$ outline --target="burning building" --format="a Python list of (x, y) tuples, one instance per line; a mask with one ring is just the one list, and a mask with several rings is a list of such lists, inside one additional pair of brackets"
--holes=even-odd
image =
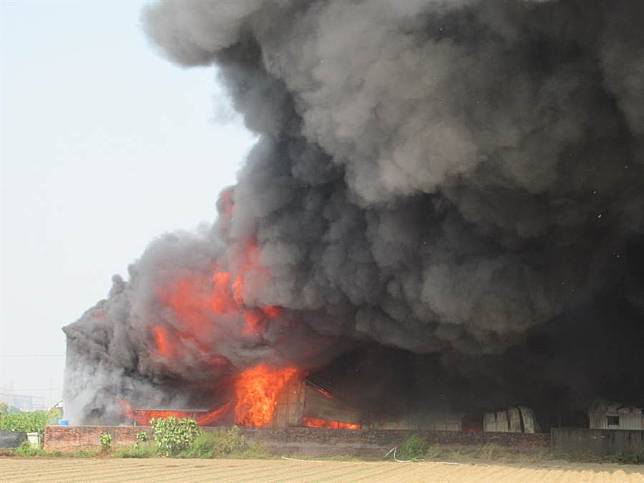
[(308, 381), (296, 378), (292, 378), (283, 386), (267, 394), (265, 388), (256, 393), (238, 397), (236, 405), (226, 404), (212, 410), (204, 409), (142, 408), (133, 408), (128, 401), (120, 401), (121, 408), (126, 420), (136, 425), (148, 426), (153, 418), (177, 417), (194, 419), (200, 426), (212, 426), (237, 424), (252, 427), (286, 428), (295, 426), (343, 429), (361, 429), (360, 414), (339, 401), (326, 390)]
[(275, 402), (293, 381), (313, 381), (371, 420), (396, 421), (418, 414), (483, 414), (497, 408), (532, 407), (544, 426), (578, 420), (593, 399), (641, 401), (643, 396), (644, 281), (644, 4), (639, 0), (279, 0), (164, 0), (144, 8), (143, 23), (149, 36), (169, 59), (184, 66), (213, 65), (247, 127), (259, 137), (234, 185), (219, 195), (217, 219), (208, 231), (172, 233), (153, 241), (124, 278), (115, 275), (110, 295), (65, 329), (68, 344), (65, 383), (66, 413), (73, 422), (125, 420), (122, 400), (137, 408), (221, 408), (235, 423), (253, 426), (273, 424)]

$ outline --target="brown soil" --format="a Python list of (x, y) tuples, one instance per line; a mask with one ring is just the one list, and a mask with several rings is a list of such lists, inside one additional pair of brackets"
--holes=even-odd
[(463, 481), (526, 482), (644, 482), (644, 467), (627, 465), (554, 463), (513, 465), (499, 464), (474, 464), (443, 462), (402, 463), (388, 462), (355, 462), (315, 461), (291, 459), (257, 460), (247, 460), (151, 459), (135, 459), (95, 458), (91, 459), (53, 458), (0, 458), (0, 481), (108, 481), (112, 482), (153, 481), (251, 481), (255, 482), (284, 481), (389, 481), (401, 482), (426, 481), (457, 482)]

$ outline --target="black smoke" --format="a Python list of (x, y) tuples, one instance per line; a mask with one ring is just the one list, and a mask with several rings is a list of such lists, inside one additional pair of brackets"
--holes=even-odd
[[(512, 404), (528, 404), (550, 425), (569, 412), (582, 411), (595, 398), (644, 403), (644, 38), (644, 4), (639, 0), (274, 0), (165, 0), (146, 8), (143, 17), (145, 29), (167, 58), (182, 65), (213, 65), (247, 127), (260, 137), (228, 195), (235, 205), (231, 216), (221, 216), (209, 232), (170, 234), (154, 242), (132, 267), (128, 282), (116, 277), (111, 296), (66, 329), (69, 340), (66, 399), (75, 420), (117, 413), (110, 401), (123, 396), (152, 405), (204, 404), (217, 398), (217, 384), (241, 368), (262, 361), (278, 364), (293, 362), (314, 372), (312, 376), (371, 413), (400, 413), (438, 404), (463, 411), (482, 411)], [(186, 342), (181, 360), (168, 364), (151, 355), (150, 323), (177, 327), (176, 316), (158, 301), (158, 286), (189, 272), (208, 274), (216, 260), (234, 267), (235, 251), (249, 239), (257, 240), (261, 262), (270, 274), (270, 283), (258, 284), (244, 295), (249, 304), (281, 306), (283, 313), (250, 341), (228, 327), (239, 322), (203, 315), (207, 328)]]

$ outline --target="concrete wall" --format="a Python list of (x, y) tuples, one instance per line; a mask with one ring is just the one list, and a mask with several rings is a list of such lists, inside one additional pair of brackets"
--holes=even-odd
[(553, 450), (568, 454), (575, 454), (601, 456), (624, 454), (640, 454), (644, 456), (644, 431), (630, 430), (615, 430), (570, 428), (552, 428), (551, 433), (551, 442)]

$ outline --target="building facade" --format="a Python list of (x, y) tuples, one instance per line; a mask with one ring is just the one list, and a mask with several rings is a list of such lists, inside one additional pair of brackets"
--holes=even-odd
[(589, 428), (594, 429), (625, 430), (644, 430), (644, 416), (642, 408), (624, 405), (617, 403), (596, 402), (589, 410)]
[(519, 406), (493, 412), (489, 412), (484, 415), (483, 428), (484, 432), (503, 432), (526, 433), (535, 433), (540, 431), (533, 412), (530, 408)]

